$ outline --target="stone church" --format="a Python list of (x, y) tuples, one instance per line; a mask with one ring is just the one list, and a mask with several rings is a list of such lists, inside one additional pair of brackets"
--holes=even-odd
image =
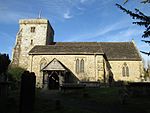
[(35, 72), (36, 76), (36, 83), (38, 87), (42, 87), (46, 84), (50, 87), (57, 86), (64, 83), (79, 83), (83, 81), (89, 82), (93, 81), (108, 82), (108, 78), (111, 76), (116, 81), (136, 81), (134, 82), (140, 81), (140, 78), (143, 72), (143, 66), (142, 59), (134, 42), (135, 41), (127, 42), (54, 42), (54, 31), (52, 27), (47, 19), (20, 19), (19, 22), (19, 30), (16, 37), (16, 43), (13, 52), (12, 64), (15, 66), (19, 66), (32, 72)]

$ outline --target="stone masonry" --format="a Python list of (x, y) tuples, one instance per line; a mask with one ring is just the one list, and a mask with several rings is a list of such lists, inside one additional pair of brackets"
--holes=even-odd
[(28, 67), (28, 61), (29, 57), (28, 52), (36, 45), (47, 45), (53, 42), (54, 31), (49, 23), (50, 22), (46, 19), (21, 19), (19, 22), (20, 26), (19, 27), (19, 31), (16, 37), (16, 44), (13, 51), (13, 58), (12, 65), (21, 67), (27, 69)]
[[(75, 82), (82, 81), (96, 81), (107, 82), (109, 76), (113, 76), (114, 81), (122, 80), (120, 81), (132, 81), (136, 82), (141, 80), (141, 76), (143, 73), (143, 64), (139, 53), (134, 42), (123, 42), (125, 43), (119, 42), (115, 43), (107, 42), (109, 43), (93, 42), (64, 42), (60, 43), (54, 42), (54, 31), (47, 19), (21, 19), (19, 22), (19, 30), (16, 37), (16, 43), (13, 52), (12, 65), (21, 67), (35, 73), (37, 77), (37, 83), (38, 87), (42, 87), (43, 81), (43, 73), (42, 68), (48, 64), (54, 59), (56, 59), (66, 68), (71, 72), (72, 76), (77, 79)], [(84, 60), (84, 72), (78, 74), (76, 71), (77, 62), (76, 64), (77, 58), (79, 61)], [(123, 76), (123, 67), (125, 64), (128, 68), (128, 72), (129, 76)]]

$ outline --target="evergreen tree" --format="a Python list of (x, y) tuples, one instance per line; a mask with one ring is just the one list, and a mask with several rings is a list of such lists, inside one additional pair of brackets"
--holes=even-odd
[[(142, 38), (149, 38), (150, 36), (150, 16), (145, 15), (144, 13), (137, 9), (135, 9), (135, 12), (133, 12), (125, 8), (118, 4), (116, 4), (117, 7), (121, 9), (121, 10), (129, 15), (134, 19), (139, 20), (132, 23), (140, 26), (144, 26), (145, 28), (144, 32), (143, 33)], [(150, 45), (150, 41), (148, 40), (141, 40), (145, 42), (145, 43), (149, 43)], [(145, 54), (150, 55), (150, 52), (148, 52), (140, 51)], [(149, 0), (145, 3), (149, 3), (150, 1)]]
[(5, 82), (7, 79), (7, 74), (6, 73), (8, 69), (8, 67), (11, 61), (10, 60), (8, 54), (0, 54), (0, 78), (3, 78)]
[[(150, 0), (141, 0), (141, 3), (147, 4), (145, 3), (150, 3)], [(124, 0), (124, 4), (125, 4), (130, 0)]]

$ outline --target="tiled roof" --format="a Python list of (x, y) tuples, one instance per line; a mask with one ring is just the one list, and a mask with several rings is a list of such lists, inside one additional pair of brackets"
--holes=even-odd
[(140, 54), (137, 49), (134, 43), (132, 42), (101, 42), (101, 46), (103, 51), (106, 55), (109, 60), (141, 60)]
[(79, 43), (75, 42), (74, 43), (72, 42), (59, 42), (51, 45), (47, 45), (45, 46), (39, 45), (35, 46), (29, 53), (30, 54), (95, 54), (95, 53), (99, 54), (103, 54), (103, 52), (101, 48), (100, 44), (94, 43), (88, 43), (82, 42), (84, 43), (80, 42)]
[(41, 54), (60, 54), (105, 54), (108, 60), (141, 60), (141, 58), (138, 51), (135, 46), (133, 42), (57, 42), (51, 45), (41, 46), (43, 45), (38, 45), (32, 48), (29, 54), (39, 55), (38, 54), (42, 55)]

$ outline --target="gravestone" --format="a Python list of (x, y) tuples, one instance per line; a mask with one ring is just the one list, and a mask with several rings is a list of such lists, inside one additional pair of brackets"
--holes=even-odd
[(30, 72), (26, 71), (22, 74), (21, 79), (21, 83), (20, 98), (20, 113), (31, 113), (33, 112), (35, 97), (35, 89), (36, 77), (34, 73), (33, 72), (29, 73)]

